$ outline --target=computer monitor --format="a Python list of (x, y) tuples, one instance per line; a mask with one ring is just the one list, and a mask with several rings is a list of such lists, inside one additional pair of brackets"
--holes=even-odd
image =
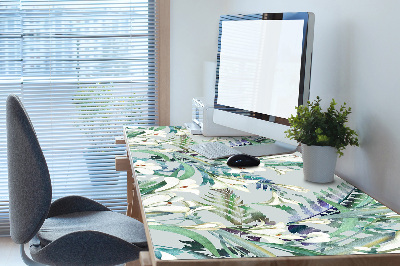
[(217, 69), (213, 119), (214, 123), (276, 140), (275, 144), (259, 145), (252, 145), (236, 148), (244, 153), (256, 156), (288, 153), (296, 151), (297, 141), (289, 140), (284, 132), (289, 128), (288, 118), (296, 112), (295, 106), (306, 104), (309, 98), (314, 24), (314, 14), (309, 12), (298, 12), (296, 13), (270, 13), (246, 15), (233, 15), (221, 16), (217, 62)]

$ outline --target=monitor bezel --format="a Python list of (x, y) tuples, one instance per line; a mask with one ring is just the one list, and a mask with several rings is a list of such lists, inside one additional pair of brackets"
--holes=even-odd
[(298, 106), (306, 104), (309, 98), (311, 73), (312, 49), (313, 39), (308, 38), (309, 35), (313, 36), (313, 32), (310, 34), (314, 27), (309, 27), (310, 21), (314, 19), (314, 14), (310, 12), (284, 12), (282, 13), (262, 13), (246, 15), (241, 14), (235, 15), (224, 15), (220, 17), (219, 27), (218, 48), (217, 58), (216, 77), (215, 87), (214, 108), (220, 110), (242, 115), (258, 119), (287, 126), (289, 125), (288, 118), (284, 117), (278, 117), (270, 115), (242, 109), (224, 105), (218, 104), (218, 93), (219, 77), (221, 50), (222, 28), (222, 21), (229, 21), (254, 20), (304, 20), (303, 33), (303, 45), (301, 58), (300, 79), (299, 85)]

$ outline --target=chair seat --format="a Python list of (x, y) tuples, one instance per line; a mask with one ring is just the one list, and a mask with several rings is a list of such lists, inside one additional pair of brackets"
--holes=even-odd
[(122, 214), (110, 211), (86, 211), (82, 212), (76, 212), (47, 218), (39, 231), (37, 235), (43, 247), (54, 241), (68, 234), (83, 231), (95, 231), (114, 236), (139, 247), (146, 248), (147, 244), (144, 227), (142, 223), (134, 219)]

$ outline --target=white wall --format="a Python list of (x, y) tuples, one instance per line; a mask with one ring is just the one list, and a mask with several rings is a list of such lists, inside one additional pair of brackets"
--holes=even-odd
[(338, 160), (337, 172), (352, 183), (393, 209), (400, 212), (400, 163), (396, 163), (400, 155), (400, 125), (398, 116), (400, 112), (400, 51), (400, 32), (397, 27), (400, 23), (400, 1), (394, 0), (301, 0), (171, 0), (171, 123), (177, 125), (190, 120), (190, 98), (203, 94), (203, 65), (205, 61), (215, 61), (217, 49), (218, 23), (220, 14), (255, 13), (291, 11), (313, 11), (316, 17), (311, 92), (311, 100), (320, 95), (326, 106), (332, 97), (340, 103), (347, 102), (354, 110), (350, 117), (350, 126), (356, 129), (359, 134), (361, 142), (361, 148), (347, 148), (345, 155)]
[(217, 53), (219, 16), (225, 13), (224, 8), (225, 0), (171, 0), (171, 76), (170, 88), (171, 108), (171, 125), (183, 125), (183, 122), (191, 122), (191, 98), (204, 96), (203, 90), (204, 76), (204, 66), (205, 62), (216, 62)]

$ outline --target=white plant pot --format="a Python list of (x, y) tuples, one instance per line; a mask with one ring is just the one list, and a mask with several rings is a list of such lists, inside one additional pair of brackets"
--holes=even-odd
[(303, 171), (305, 180), (308, 181), (318, 183), (326, 183), (333, 182), (337, 159), (338, 156), (336, 148), (329, 146), (310, 146), (303, 144), (302, 145)]

